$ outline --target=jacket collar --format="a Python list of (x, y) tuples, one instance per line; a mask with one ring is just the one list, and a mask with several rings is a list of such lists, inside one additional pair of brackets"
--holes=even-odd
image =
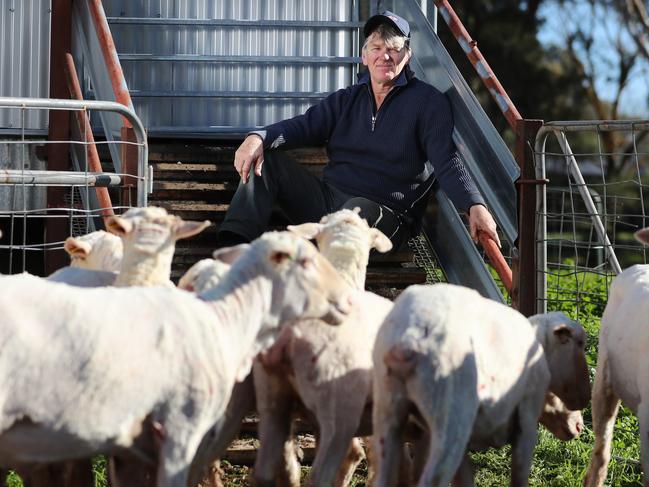
[[(408, 63), (404, 68), (397, 78), (395, 84), (398, 87), (407, 85), (409, 81), (413, 79), (415, 75)], [(357, 80), (358, 84), (362, 84), (371, 85), (369, 71), (365, 71), (357, 75)]]

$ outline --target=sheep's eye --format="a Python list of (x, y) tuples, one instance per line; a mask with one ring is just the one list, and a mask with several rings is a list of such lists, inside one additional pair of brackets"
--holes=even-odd
[(306, 258), (301, 258), (303, 259), (299, 259), (299, 265), (304, 268), (308, 268), (311, 264), (312, 263), (310, 259)]

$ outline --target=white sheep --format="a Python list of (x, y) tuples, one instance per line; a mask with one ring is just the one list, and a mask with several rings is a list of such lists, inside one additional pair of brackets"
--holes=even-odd
[(538, 315), (529, 319), (511, 308), (483, 297), (471, 289), (448, 284), (410, 286), (398, 297), (377, 336), (374, 352), (374, 385), (373, 438), (378, 464), (375, 487), (396, 485), (403, 427), (410, 413), (420, 417), (429, 435), (427, 458), (418, 482), (419, 486), (446, 487), (454, 477), (458, 485), (474, 485), (467, 451), (512, 443), (511, 485), (527, 485), (539, 422), (548, 390), (560, 398), (569, 409), (576, 410), (586, 407), (590, 392), (584, 351), (585, 333), (581, 327), (561, 313)]
[[(597, 365), (592, 395), (592, 414), (595, 443), (584, 482), (586, 487), (603, 486), (606, 478), (609, 461), (614, 425), (621, 401), (638, 417), (642, 467), (644, 474), (644, 485), (649, 486), (649, 377), (646, 373), (644, 358), (649, 348), (649, 328), (647, 324), (649, 313), (649, 265), (640, 264), (629, 267), (613, 279), (607, 304), (602, 317), (599, 338)], [(649, 244), (649, 227), (635, 233), (637, 240), (645, 244)]]
[[(153, 428), (160, 442), (158, 486), (186, 487), (189, 465), (202, 438), (222, 416), (235, 381), (247, 376), (253, 357), (271, 344), (283, 324), (302, 317), (325, 317), (334, 324), (339, 323), (354, 305), (351, 290), (310, 243), (286, 232), (266, 234), (248, 246), (233, 248), (231, 254), (243, 253), (220, 284), (197, 297), (173, 288), (75, 288), (24, 274), (2, 277), (0, 332), (0, 467), (59, 461), (101, 453), (110, 454), (131, 446), (142, 429)], [(101, 313), (111, 303), (119, 314)]]
[(199, 222), (185, 221), (180, 217), (168, 214), (165, 209), (156, 207), (130, 208), (122, 217), (116, 216), (111, 217), (107, 224), (109, 231), (122, 239), (125, 250), (118, 278), (115, 282), (115, 286), (149, 285), (152, 281), (158, 283), (165, 282), (170, 283), (171, 266), (177, 240), (187, 238), (197, 234), (210, 225), (209, 221)]
[(64, 249), (68, 254), (71, 260), (69, 265), (75, 268), (92, 269), (115, 272), (119, 271), (122, 259), (123, 248), (121, 239), (114, 235), (103, 230), (99, 230), (84, 235), (75, 237), (71, 236), (66, 239), (64, 243)]
[(216, 285), (230, 269), (229, 265), (214, 258), (207, 258), (200, 260), (191, 266), (179, 280), (178, 284), (178, 288), (191, 292), (200, 293)]
[[(210, 225), (209, 221), (199, 222), (185, 221), (176, 215), (169, 215), (165, 209), (156, 207), (131, 208), (121, 216), (111, 216), (107, 222), (107, 227), (111, 233), (102, 232), (102, 239), (98, 231), (75, 239), (70, 238), (66, 239), (66, 249), (71, 256), (73, 262), (84, 262), (83, 269), (78, 269), (79, 265), (62, 268), (47, 278), (50, 280), (85, 287), (91, 287), (111, 285), (118, 286), (143, 286), (172, 285), (170, 279), (172, 260), (177, 240), (194, 236)], [(119, 263), (116, 273), (106, 273), (114, 269), (101, 265), (107, 259)], [(119, 242), (119, 246), (113, 243), (115, 239)], [(111, 243), (111, 248), (103, 241)], [(92, 242), (99, 242), (101, 247)], [(87, 240), (96, 234), (91, 241)]]
[[(358, 429), (362, 414), (371, 397), (372, 349), (375, 335), (383, 319), (392, 306), (391, 301), (369, 292), (360, 293), (353, 311), (340, 327), (334, 329), (314, 320), (299, 322), (290, 330), (286, 329), (269, 354), (278, 357), (265, 357), (254, 365), (254, 377), (259, 417), (258, 435), (261, 441), (252, 475), (258, 484), (271, 484), (276, 477), (291, 485), (299, 484), (299, 472), (290, 440), (291, 418), (287, 411), (295, 394), (314, 416), (317, 424), (317, 449), (310, 475), (310, 482), (315, 485), (332, 485), (338, 476), (337, 485), (345, 485), (364, 454), (358, 440), (352, 440)], [(342, 210), (326, 216), (318, 223), (290, 226), (289, 230), (309, 239), (315, 238), (321, 252), (356, 289), (363, 290), (370, 251), (374, 248), (381, 252), (389, 251), (392, 246), (388, 238), (377, 229), (371, 227), (354, 211)], [(275, 366), (285, 361), (292, 374), (287, 374), (282, 366)]]

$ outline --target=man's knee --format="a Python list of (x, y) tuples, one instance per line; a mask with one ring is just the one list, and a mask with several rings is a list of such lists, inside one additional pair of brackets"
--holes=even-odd
[(381, 217), (382, 209), (379, 204), (366, 198), (360, 197), (352, 197), (345, 202), (340, 209), (359, 210), (359, 215), (367, 221), (370, 226), (375, 226)]

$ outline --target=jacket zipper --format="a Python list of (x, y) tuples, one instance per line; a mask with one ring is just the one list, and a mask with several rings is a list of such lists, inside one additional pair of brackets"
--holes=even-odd
[[(375, 127), (378, 114), (381, 108), (379, 108), (374, 114), (374, 109), (375, 103), (374, 98), (370, 89), (369, 85), (367, 85), (367, 90), (372, 102), (371, 128), (371, 132), (375, 132)], [(388, 94), (383, 102), (381, 106), (383, 106), (387, 101), (393, 94), (395, 92), (401, 87), (395, 86)]]

